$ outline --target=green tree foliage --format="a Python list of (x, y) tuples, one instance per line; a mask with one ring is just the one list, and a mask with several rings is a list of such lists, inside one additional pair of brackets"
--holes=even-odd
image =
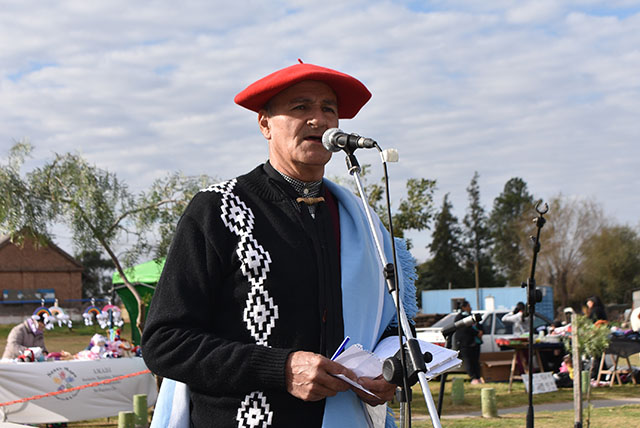
[(429, 248), (433, 257), (419, 266), (418, 271), (419, 277), (416, 283), (417, 291), (448, 288), (450, 284), (452, 288), (461, 288), (471, 286), (472, 280), (461, 266), (463, 259), (464, 250), (461, 242), (462, 234), (457, 218), (452, 213), (453, 208), (447, 193), (444, 197), (441, 211), (435, 216), (435, 224), (431, 242)]
[(488, 219), (484, 209), (480, 203), (479, 174), (475, 171), (467, 190), (469, 201), (467, 212), (463, 220), (464, 227), (465, 265), (465, 269), (475, 278), (477, 270), (478, 287), (504, 286), (504, 280), (496, 275), (493, 264), (491, 255), (492, 237), (488, 225)]
[(109, 297), (112, 285), (113, 262), (109, 259), (103, 257), (101, 252), (97, 251), (88, 251), (74, 256), (83, 266), (82, 277), (82, 298), (104, 298)]
[[(582, 315), (577, 315), (578, 341), (579, 344), (578, 349), (581, 356), (590, 357), (600, 357), (602, 353), (606, 350), (609, 345), (610, 339), (610, 326), (606, 323), (601, 322), (595, 323), (587, 317)], [(565, 349), (572, 354), (571, 336), (566, 336), (564, 339)]]
[(415, 230), (420, 231), (428, 229), (434, 214), (433, 201), (433, 193), (435, 189), (435, 180), (409, 178), (406, 183), (406, 187), (407, 197), (400, 200), (397, 210), (392, 217), (396, 237), (404, 237), (404, 232), (408, 230)]
[[(412, 230), (422, 231), (430, 228), (430, 223), (434, 216), (433, 195), (436, 185), (436, 180), (409, 178), (406, 183), (406, 197), (400, 199), (397, 210), (392, 211), (392, 219), (395, 237), (404, 238), (405, 231)], [(366, 183), (370, 170), (370, 165), (363, 165), (361, 169), (361, 181), (369, 203), (388, 230), (389, 226), (384, 178), (378, 183)], [(354, 182), (348, 182), (347, 185), (354, 189), (355, 194), (359, 195)], [(346, 185), (343, 179), (334, 177), (333, 181)], [(407, 239), (407, 247), (411, 249), (411, 241)]]
[(526, 276), (525, 270), (529, 255), (528, 247), (523, 245), (524, 225), (523, 218), (526, 217), (528, 221), (534, 206), (534, 199), (527, 189), (527, 185), (521, 178), (513, 177), (505, 183), (502, 193), (495, 198), (489, 220), (489, 227), (491, 231), (493, 243), (493, 249), (492, 253), (497, 271), (505, 278), (508, 285), (519, 285)]
[(605, 226), (589, 237), (583, 244), (582, 250), (584, 259), (584, 265), (583, 282), (586, 289), (591, 290), (589, 294), (600, 295), (605, 301), (621, 303), (629, 302), (632, 290), (640, 288), (640, 238), (635, 230), (627, 226)]
[[(203, 187), (207, 181), (206, 177), (185, 177), (177, 173), (156, 181), (149, 192), (134, 196), (114, 174), (91, 165), (78, 154), (56, 154), (53, 160), (33, 170), (22, 177), (20, 169), (33, 148), (27, 142), (19, 142), (10, 150), (7, 164), (0, 167), (0, 230), (17, 238), (22, 230), (30, 230), (40, 242), (53, 241), (49, 231), (53, 225), (64, 224), (72, 231), (75, 253), (83, 253), (101, 250), (105, 252), (138, 302), (139, 314), (136, 324), (139, 329), (143, 330), (145, 307), (136, 289), (127, 279), (124, 268), (131, 266), (142, 256), (148, 257), (152, 254), (159, 258), (166, 253), (178, 217), (197, 189)], [(127, 242), (134, 242), (127, 247)]]

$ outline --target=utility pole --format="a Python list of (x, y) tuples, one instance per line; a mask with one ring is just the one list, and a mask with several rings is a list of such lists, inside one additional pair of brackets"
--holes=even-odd
[(479, 310), (481, 309), (480, 305), (479, 286), (479, 264), (477, 258), (474, 262), (475, 278), (476, 298), (476, 309)]

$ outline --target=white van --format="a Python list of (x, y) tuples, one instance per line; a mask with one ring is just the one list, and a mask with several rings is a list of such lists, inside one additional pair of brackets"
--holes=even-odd
[[(473, 314), (481, 314), (482, 318), (480, 322), (483, 331), (481, 352), (501, 352), (500, 348), (496, 343), (495, 339), (515, 337), (513, 333), (513, 324), (509, 323), (503, 323), (501, 320), (502, 316), (511, 311), (505, 308), (488, 311), (484, 310), (472, 311)], [(445, 346), (445, 339), (442, 333), (443, 329), (453, 325), (458, 312), (454, 312), (447, 315), (435, 323), (430, 327), (416, 329), (416, 337), (425, 341)], [(534, 327), (537, 332), (540, 328), (545, 329), (551, 325), (552, 321), (542, 314), (536, 313), (534, 319)]]

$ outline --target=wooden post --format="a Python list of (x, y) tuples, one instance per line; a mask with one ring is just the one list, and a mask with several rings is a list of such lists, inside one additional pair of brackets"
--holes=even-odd
[(147, 428), (148, 424), (148, 417), (147, 394), (137, 394), (133, 396), (133, 406), (134, 420), (135, 428)]
[(582, 370), (581, 373), (581, 390), (583, 395), (588, 394), (588, 393), (590, 386), (590, 372), (587, 370)]
[(134, 413), (131, 411), (120, 411), (118, 416), (118, 428), (134, 428)]
[(497, 407), (495, 388), (483, 388), (481, 391), (481, 400), (482, 416), (485, 418), (494, 418), (498, 416)]
[(572, 351), (573, 377), (574, 416), (574, 428), (582, 428), (582, 374), (581, 359), (579, 353), (577, 317), (576, 313), (572, 311), (571, 316), (571, 327)]
[(452, 379), (452, 403), (455, 405), (459, 405), (464, 404), (464, 380), (458, 377)]

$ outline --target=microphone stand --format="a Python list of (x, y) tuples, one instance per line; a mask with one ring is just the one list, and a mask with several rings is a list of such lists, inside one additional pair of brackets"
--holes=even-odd
[[(447, 377), (447, 372), (440, 374), (440, 386), (438, 399), (437, 410), (438, 415), (441, 416), (442, 414), (443, 399), (445, 390), (445, 386)], [(445, 336), (445, 348), (451, 349), (453, 332), (451, 332)]]
[[(347, 154), (345, 158), (349, 174), (353, 176), (360, 196), (367, 219), (372, 237), (382, 264), (384, 268), (384, 275), (388, 289), (395, 302), (398, 315), (398, 324), (400, 347), (399, 355), (403, 377), (403, 384), (400, 388), (401, 418), (401, 427), (404, 428), (407, 421), (411, 425), (410, 408), (411, 391), (410, 386), (415, 384), (415, 378), (419, 381), (432, 423), (434, 428), (442, 428), (435, 404), (429, 388), (426, 376), (426, 364), (418, 343), (414, 336), (399, 295), (397, 284), (397, 273), (395, 264), (388, 263), (384, 252), (376, 232), (367, 197), (363, 188), (360, 175), (361, 169), (356, 157), (353, 153), (355, 149), (348, 147), (343, 148)], [(390, 227), (391, 240), (393, 248), (393, 255), (395, 263), (395, 246), (392, 227)], [(405, 345), (402, 338), (403, 333), (407, 340)], [(375, 147), (381, 151), (376, 142)], [(409, 385), (410, 379), (414, 382)], [(389, 362), (393, 357), (384, 362)], [(405, 408), (404, 402), (408, 403)], [(385, 379), (389, 381), (386, 374)], [(406, 358), (410, 359), (407, 363)]]
[[(462, 322), (465, 318), (463, 318), (459, 321), (454, 323), (451, 327), (445, 328), (441, 332), (445, 338), (445, 348), (451, 349), (452, 345), (452, 339), (453, 335), (459, 328), (464, 326), (466, 327), (470, 326), (475, 325), (479, 322), (481, 318), (479, 314), (474, 315), (472, 314), (468, 316), (474, 320), (470, 322), (469, 325), (465, 325), (465, 324), (458, 326), (458, 322)], [(439, 391), (437, 411), (439, 416), (441, 416), (445, 386), (447, 376), (447, 372), (440, 374), (440, 387)]]
[[(528, 355), (528, 386), (528, 407), (526, 425), (527, 428), (534, 428), (533, 390), (533, 359), (534, 337), (534, 323), (535, 305), (542, 300), (542, 293), (536, 288), (535, 275), (535, 271), (537, 260), (537, 255), (540, 250), (540, 232), (546, 221), (543, 216), (548, 212), (549, 208), (548, 204), (544, 203), (544, 208), (540, 209), (541, 200), (535, 207), (538, 216), (533, 220), (537, 228), (537, 233), (536, 237), (530, 237), (533, 242), (533, 255), (529, 279), (521, 286), (527, 288), (527, 309), (529, 320)], [(541, 372), (544, 369), (540, 367)]]

